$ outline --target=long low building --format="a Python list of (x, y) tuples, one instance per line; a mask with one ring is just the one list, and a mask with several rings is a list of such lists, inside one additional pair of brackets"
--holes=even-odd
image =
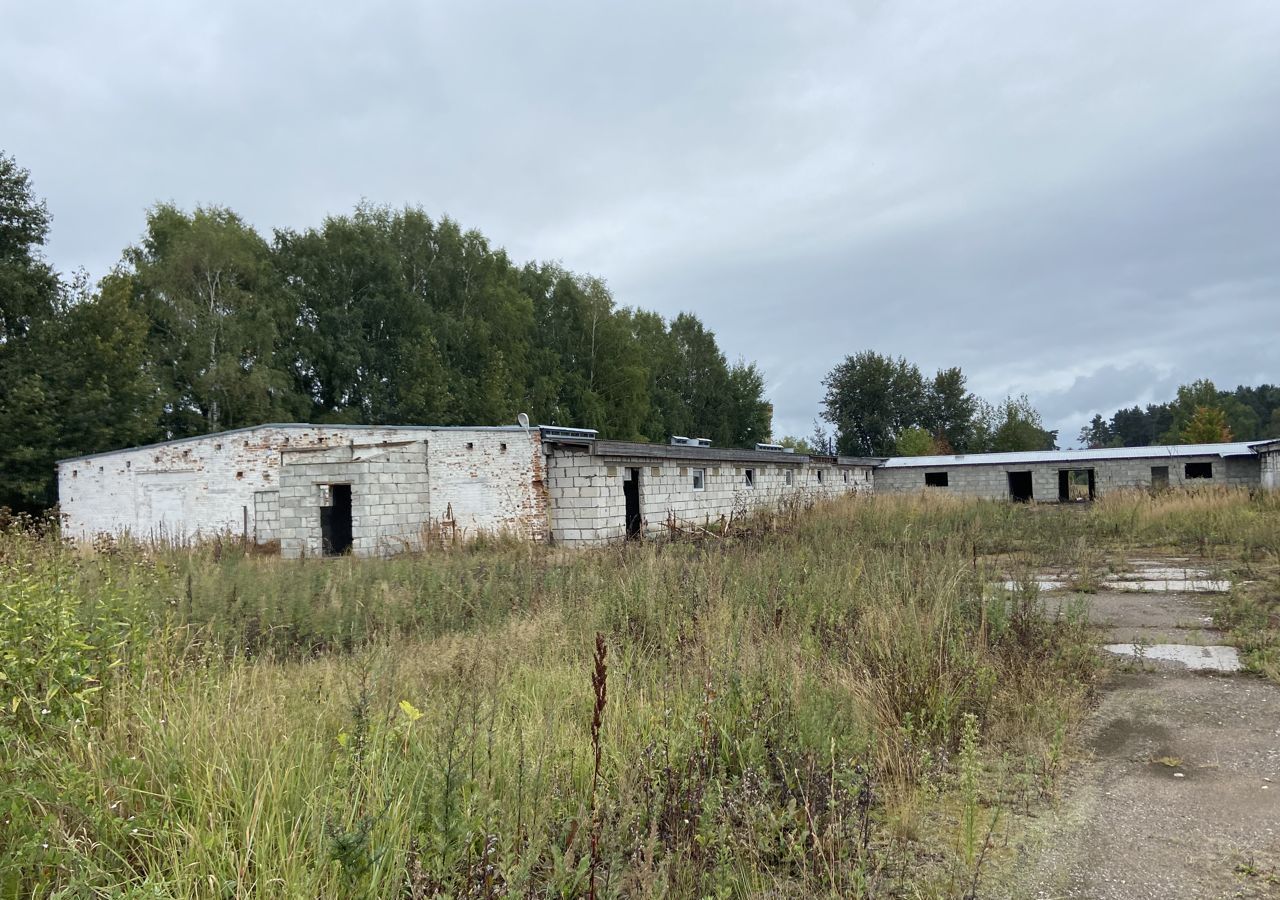
[(1280, 466), (1280, 441), (1209, 444), (908, 457), (889, 458), (875, 473), (876, 491), (894, 493), (935, 490), (975, 497), (1027, 501), (1067, 502), (1089, 500), (1118, 489), (1179, 487), (1188, 488), (1216, 485), (1248, 487), (1277, 487), (1277, 471)]
[(271, 424), (63, 460), (58, 465), (60, 507), (66, 535), (85, 540), (104, 534), (180, 542), (224, 533), (279, 547), (284, 557), (389, 553), (435, 541), (464, 541), (482, 534), (507, 534), (526, 540), (588, 545), (691, 525), (705, 525), (755, 510), (855, 493), (938, 491), (983, 498), (1049, 502), (1087, 500), (1117, 489), (1228, 485), (1280, 489), (1280, 440), (1203, 445), (890, 458), (805, 455), (767, 444), (753, 450), (712, 447), (706, 440), (673, 438), (671, 445), (602, 440), (592, 430), (552, 427), (458, 427)]
[(384, 554), (438, 540), (466, 540), (482, 534), (508, 534), (521, 539), (587, 545), (666, 528), (670, 524), (707, 524), (737, 513), (782, 504), (790, 498), (817, 498), (872, 489), (874, 466), (884, 460), (808, 456), (775, 449), (743, 450), (710, 447), (706, 441), (679, 439), (671, 445), (600, 441), (592, 430), (547, 427), (458, 427), (271, 424), (64, 460), (58, 463), (59, 499), (65, 534), (82, 540), (105, 534), (183, 542), (205, 536), (232, 534), (264, 545), (278, 542), (282, 555)]

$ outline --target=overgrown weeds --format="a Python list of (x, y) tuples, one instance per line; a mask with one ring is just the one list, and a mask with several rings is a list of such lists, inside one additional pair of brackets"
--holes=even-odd
[[(931, 895), (975, 891), (979, 873), (998, 863), (990, 780), (1013, 759), (1024, 808), (1052, 790), (1098, 668), (1080, 618), (1047, 613), (1033, 590), (1007, 601), (988, 587), (1002, 553), (1066, 563), (1106, 542), (1118, 516), (1133, 515), (1138, 539), (1182, 534), (1139, 497), (1134, 508), (1050, 511), (930, 498), (859, 497), (696, 541), (665, 541), (572, 554), (500, 541), (486, 547), (381, 560), (278, 561), (226, 545), (164, 550), (119, 542), (90, 553), (14, 529), (0, 537), (6, 605), (3, 648), (37, 648), (64, 661), (8, 650), (0, 715), (0, 896), (101, 895), (144, 889), (149, 896), (364, 897)], [(1263, 554), (1278, 511), (1267, 500), (1209, 500), (1223, 547)]]

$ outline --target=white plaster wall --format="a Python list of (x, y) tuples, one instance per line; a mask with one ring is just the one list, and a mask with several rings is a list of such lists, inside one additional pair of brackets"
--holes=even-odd
[[(442, 499), (441, 516), (456, 489), (462, 525), (470, 532), (504, 527), (518, 521), (527, 523), (529, 536), (546, 533), (546, 516), (535, 512), (542, 489), (540, 439), (537, 429), (446, 429), (407, 427), (358, 427), (291, 424), (263, 426), (60, 462), (58, 466), (59, 498), (66, 536), (87, 540), (99, 534), (130, 534), (140, 539), (186, 540), (225, 532), (269, 541), (274, 534), (256, 534), (257, 494), (279, 490), (281, 451), (289, 449), (426, 439), (430, 449), (437, 444), (446, 456), (455, 445), (470, 442), (482, 453), (442, 466), (441, 482), (432, 484), (433, 496)], [(479, 483), (485, 479), (495, 488), (492, 503), (479, 501)], [(264, 506), (262, 521), (270, 524), (273, 515)], [(526, 489), (515, 483), (527, 474), (531, 475)], [(495, 449), (503, 442), (509, 447), (506, 455)], [(527, 511), (524, 519), (518, 519), (517, 510)], [(489, 462), (490, 449), (497, 459)]]
[[(568, 544), (596, 544), (625, 537), (625, 484), (631, 470), (639, 470), (641, 513), (646, 533), (664, 533), (669, 516), (679, 524), (709, 524), (742, 511), (778, 506), (790, 500), (822, 499), (872, 489), (871, 468), (864, 466), (810, 466), (802, 456), (796, 463), (762, 463), (656, 459), (636, 457), (600, 457), (583, 450), (556, 446), (548, 455), (547, 482), (551, 500), (551, 534), (556, 541)], [(693, 469), (705, 469), (703, 490), (693, 488)], [(754, 470), (753, 486), (747, 487), (745, 473), (748, 468)], [(792, 472), (792, 483), (788, 485), (786, 472)], [(819, 468), (824, 472), (821, 481), (816, 474)]]

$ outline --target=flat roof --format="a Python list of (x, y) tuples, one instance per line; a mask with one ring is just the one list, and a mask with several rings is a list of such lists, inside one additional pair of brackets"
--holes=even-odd
[(420, 425), (372, 425), (343, 423), (327, 424), (299, 423), (265, 423), (261, 424), (179, 438), (149, 444), (132, 446), (56, 460), (57, 465), (125, 453), (172, 446), (212, 438), (243, 434), (264, 429), (320, 429), (333, 431), (346, 430), (376, 430), (430, 432), (435, 431), (467, 431), (524, 432), (533, 430), (534, 425), (527, 428), (519, 425), (501, 426), (442, 426)]
[(946, 467), (970, 465), (992, 465), (1083, 462), (1122, 459), (1154, 459), (1202, 456), (1251, 456), (1255, 454), (1255, 446), (1268, 443), (1264, 441), (1220, 443), (1048, 451), (1035, 451), (965, 454), (890, 458), (883, 464), (883, 468), (899, 468)]

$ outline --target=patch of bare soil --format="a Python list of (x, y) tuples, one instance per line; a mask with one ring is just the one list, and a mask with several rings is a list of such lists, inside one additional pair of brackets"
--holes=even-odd
[[(1013, 884), (989, 891), (990, 895), (1024, 898), (1280, 898), (1280, 686), (1250, 676), (1195, 673), (1182, 666), (1118, 663), (1118, 673), (1110, 680), (1083, 739), (1089, 756), (1070, 773), (1060, 805), (1044, 817), (1044, 825), (1024, 842)], [(1156, 643), (1170, 638), (1191, 643), (1222, 642), (1207, 623), (1208, 609), (1200, 597), (1169, 592), (1158, 594), (1101, 593), (1092, 598), (1090, 615), (1104, 639)]]

